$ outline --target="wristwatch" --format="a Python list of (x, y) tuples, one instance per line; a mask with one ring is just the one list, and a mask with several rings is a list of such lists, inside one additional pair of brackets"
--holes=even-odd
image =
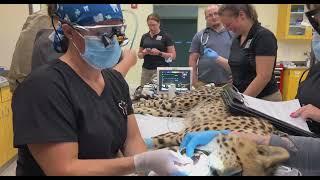
[(160, 51), (158, 55), (162, 57), (163, 53), (161, 52)]

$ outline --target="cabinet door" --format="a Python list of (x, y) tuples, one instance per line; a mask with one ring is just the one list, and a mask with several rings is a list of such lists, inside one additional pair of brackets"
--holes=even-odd
[(4, 102), (12, 100), (11, 99), (11, 94), (9, 86), (4, 86), (6, 87), (2, 87), (1, 90), (1, 101)]
[[(291, 100), (295, 99), (298, 89), (299, 85), (299, 81), (303, 73), (306, 69), (285, 69), (284, 71), (283, 88), (283, 100)], [(306, 73), (302, 79), (303, 81), (306, 77)]]
[(8, 135), (8, 156), (9, 156), (8, 158), (10, 159), (14, 157), (16, 155), (17, 151), (14, 147), (13, 138), (14, 133), (13, 132), (13, 120), (11, 105), (11, 101), (4, 102), (6, 103), (6, 109), (8, 113), (6, 114), (8, 115), (7, 117), (8, 129), (7, 128)]
[(4, 128), (4, 137), (5, 139), (4, 144), (4, 148), (5, 154), (4, 152), (5, 164), (9, 159), (9, 145), (8, 147), (9, 141), (8, 142), (9, 138), (9, 128), (8, 119), (9, 111), (8, 113), (7, 103), (5, 102), (2, 103), (3, 107), (3, 112)]
[(4, 107), (3, 106), (3, 102), (2, 104), (0, 100), (0, 167), (4, 164), (5, 160), (5, 142), (4, 142), (5, 140), (4, 129), (5, 131), (4, 126), (3, 111)]
[(284, 70), (283, 85), (283, 90), (282, 94), (283, 98), (284, 101), (288, 100), (288, 96), (290, 89), (289, 84), (290, 86), (290, 71), (287, 69)]
[(299, 85), (299, 82), (300, 78), (305, 70), (303, 69), (293, 69), (295, 70), (290, 70), (290, 73), (289, 78), (290, 78), (288, 99), (289, 100), (295, 99), (295, 97), (296, 97)]
[(1, 150), (0, 152), (2, 161), (0, 162), (1, 166), (5, 164), (7, 162), (8, 158), (8, 141), (7, 120), (6, 107), (5, 103), (0, 103), (1, 109), (0, 111), (1, 115), (1, 123), (0, 121), (1, 127)]
[(289, 18), (288, 37), (288, 38), (295, 39), (309, 39), (313, 38), (311, 36), (310, 28), (302, 25), (301, 23), (308, 18), (304, 15), (305, 9), (305, 5), (303, 4), (291, 4), (290, 7)]
[(312, 28), (303, 26), (304, 25), (300, 24), (308, 18), (304, 15), (305, 8), (304, 4), (281, 4), (279, 5), (278, 14), (277, 39), (281, 39), (286, 40), (292, 39), (298, 40), (311, 40), (312, 38)]

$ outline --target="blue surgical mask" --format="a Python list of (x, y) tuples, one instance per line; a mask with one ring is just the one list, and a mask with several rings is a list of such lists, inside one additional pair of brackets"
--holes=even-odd
[(316, 31), (313, 36), (312, 45), (313, 50), (315, 57), (318, 62), (320, 62), (320, 36)]
[(78, 50), (82, 58), (91, 66), (96, 69), (103, 70), (101, 69), (111, 68), (115, 66), (119, 61), (121, 54), (121, 48), (115, 36), (113, 39), (111, 44), (106, 47), (105, 46), (101, 39), (95, 36), (83, 36), (83, 37), (85, 41), (85, 49), (84, 53), (80, 53), (79, 49), (76, 47)]

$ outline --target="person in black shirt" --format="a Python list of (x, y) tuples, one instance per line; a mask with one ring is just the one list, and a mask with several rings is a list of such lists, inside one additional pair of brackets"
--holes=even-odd
[[(139, 171), (153, 170), (160, 175), (174, 175), (181, 174), (173, 162), (187, 163), (183, 158), (179, 158), (170, 150), (159, 150), (146, 152), (146, 146), (140, 134), (133, 111), (129, 93), (129, 88), (121, 73), (114, 67), (119, 60), (121, 53), (120, 45), (124, 35), (123, 17), (120, 5), (108, 4), (57, 4), (57, 15), (60, 21), (63, 34), (59, 39), (68, 38), (68, 51), (58, 59), (36, 69), (19, 85), (14, 93), (12, 101), (14, 136), (14, 145), (18, 149), (18, 156), (16, 174), (37, 176), (42, 175), (123, 175)], [(133, 59), (137, 57), (132, 50), (122, 55), (124, 59)], [(119, 149), (125, 157), (117, 158), (117, 154)]]
[[(289, 160), (283, 164), (288, 167), (283, 171), (277, 171), (278, 175), (289, 176), (316, 176), (320, 175), (320, 156), (319, 152), (320, 146), (320, 138), (305, 137), (299, 136), (292, 136), (286, 135), (281, 137), (277, 135), (262, 136), (260, 135), (248, 133), (230, 132), (240, 137), (248, 139), (258, 144), (265, 145), (277, 146), (285, 148), (289, 152), (290, 156)], [(291, 114), (292, 117), (301, 117), (312, 122), (316, 122), (316, 125), (319, 126), (320, 120), (320, 97), (319, 93), (320, 89), (320, 64), (318, 63), (312, 67), (305, 81), (303, 81), (299, 87), (297, 97), (302, 105), (304, 106)], [(186, 147), (186, 151), (193, 153), (194, 149), (197, 145), (203, 145), (207, 142), (210, 142), (215, 136), (222, 132), (216, 131), (208, 132), (204, 131), (186, 135), (182, 141), (182, 147)], [(320, 34), (320, 4), (306, 4), (309, 11), (305, 13), (316, 33)], [(314, 51), (320, 54), (320, 49), (312, 47)], [(313, 132), (319, 134), (320, 132)], [(309, 123), (309, 128), (311, 129)]]
[[(52, 61), (57, 59), (65, 53), (66, 52), (58, 52), (54, 49), (52, 41), (50, 37), (54, 35), (54, 30), (52, 29), (41, 29), (37, 34), (35, 40), (32, 56), (32, 71), (40, 67), (45, 64), (49, 63)], [(119, 72), (125, 77), (130, 69), (132, 67), (136, 64), (137, 60), (136, 58), (122, 58), (121, 60), (114, 68)], [(131, 54), (130, 50), (126, 49), (125, 48), (122, 52), (122, 56), (126, 57), (130, 54)]]
[[(53, 28), (49, 28), (51, 29), (41, 29), (37, 34), (35, 39), (34, 46), (32, 54), (32, 57), (31, 70), (33, 70), (56, 59), (57, 59), (61, 56), (66, 52), (66, 50), (62, 50), (60, 51), (54, 48), (54, 46), (52, 42), (53, 41), (55, 32)], [(137, 60), (136, 58), (127, 58), (123, 59), (121, 58), (120, 62), (114, 68), (118, 71), (125, 77), (130, 69), (132, 67), (136, 64)], [(57, 26), (58, 24), (59, 19), (55, 16), (54, 15), (56, 8), (55, 4), (49, 4), (48, 7), (48, 16), (52, 18), (51, 21), (53, 27)], [(121, 52), (124, 56), (129, 53), (129, 49), (125, 49)], [(64, 40), (64, 47), (68, 47), (68, 42)]]
[[(294, 117), (301, 117), (305, 119), (311, 119), (320, 123), (320, 97), (318, 93), (320, 89), (320, 64), (316, 62), (316, 64), (312, 66), (309, 72), (307, 77), (299, 86), (297, 96), (300, 102), (303, 107), (298, 110), (291, 115)], [(307, 7), (310, 11), (305, 14), (308, 18), (315, 31), (315, 36), (319, 36), (320, 32), (320, 4), (307, 4)], [(320, 41), (314, 38), (312, 44), (313, 44), (312, 49), (315, 54), (320, 54)]]
[(173, 41), (169, 34), (161, 30), (160, 29), (160, 18), (157, 14), (153, 13), (147, 17), (147, 23), (149, 28), (149, 32), (143, 35), (141, 39), (138, 55), (139, 59), (144, 59), (142, 70), (141, 81), (141, 86), (151, 82), (151, 78), (156, 72), (157, 67), (168, 67), (170, 62), (175, 59), (176, 53)]
[(220, 7), (219, 12), (222, 21), (226, 28), (234, 32), (236, 35), (232, 43), (228, 60), (220, 56), (210, 48), (204, 53), (211, 57), (227, 69), (231, 70), (234, 86), (242, 93), (250, 96), (272, 101), (281, 101), (282, 97), (277, 85), (274, 74), (274, 69), (276, 64), (277, 50), (277, 40), (273, 33), (259, 24), (257, 14), (253, 6), (248, 4), (225, 4)]

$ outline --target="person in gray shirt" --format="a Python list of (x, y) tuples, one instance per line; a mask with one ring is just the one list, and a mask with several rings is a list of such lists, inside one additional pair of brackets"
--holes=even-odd
[(218, 13), (219, 5), (211, 5), (206, 8), (205, 13), (205, 19), (208, 27), (195, 34), (193, 38), (192, 43), (189, 50), (189, 66), (193, 68), (193, 85), (196, 87), (206, 84), (210, 83), (214, 83), (219, 86), (230, 82), (231, 77), (231, 73), (227, 71), (221, 66), (215, 62), (208, 58), (204, 56), (204, 49), (207, 47), (212, 49), (216, 51), (221, 56), (225, 58), (229, 58), (230, 49), (232, 41), (233, 34), (225, 29), (220, 20)]
[(57, 60), (61, 55), (62, 57), (63, 53), (56, 52), (53, 46), (53, 42), (49, 39), (50, 35), (55, 31), (52, 29), (42, 29), (37, 33), (34, 45), (34, 47), (32, 55), (32, 71), (43, 65), (51, 62), (52, 61)]

